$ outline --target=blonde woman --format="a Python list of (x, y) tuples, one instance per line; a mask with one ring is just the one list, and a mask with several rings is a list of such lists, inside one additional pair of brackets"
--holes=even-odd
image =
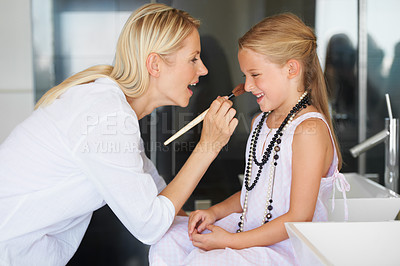
[(50, 90), (40, 99), (33, 114), (18, 126), (0, 147), (0, 265), (65, 265), (77, 249), (88, 225), (93, 211), (107, 204), (130, 232), (143, 243), (151, 244), (159, 240), (168, 229), (182, 206), (222, 147), (227, 143), (238, 122), (231, 102), (221, 98), (214, 100), (205, 119), (201, 139), (182, 169), (168, 186), (145, 154), (140, 134), (138, 121), (159, 106), (170, 105), (187, 106), (192, 93), (189, 85), (195, 85), (207, 71), (200, 58), (199, 22), (185, 12), (160, 4), (147, 4), (132, 14), (124, 26), (118, 42), (114, 66), (96, 66), (76, 74)]
[(238, 56), (240, 67), (246, 78), (245, 90), (254, 94), (262, 113), (254, 119), (246, 150), (246, 171), (242, 189), (224, 201), (205, 210), (199, 210), (191, 213), (189, 218), (179, 217), (166, 235), (150, 249), (150, 263), (156, 265), (299, 265), (285, 229), (285, 222), (327, 221), (328, 217), (327, 203), (335, 182), (339, 184), (342, 191), (348, 189), (348, 185), (343, 175), (338, 172), (341, 166), (341, 156), (333, 130), (329, 112), (324, 78), (316, 51), (316, 37), (311, 29), (293, 14), (282, 14), (266, 18), (253, 27), (240, 39)]

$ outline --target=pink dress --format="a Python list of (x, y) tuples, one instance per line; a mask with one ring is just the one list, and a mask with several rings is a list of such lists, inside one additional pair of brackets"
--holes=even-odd
[[(254, 247), (238, 250), (229, 248), (204, 251), (193, 246), (188, 237), (188, 217), (176, 217), (174, 223), (162, 239), (150, 248), (149, 259), (150, 265), (227, 265), (299, 265), (293, 250), (290, 239), (285, 240), (270, 246), (260, 247)], [(276, 170), (273, 193), (273, 202), (272, 219), (285, 214), (289, 210), (292, 173), (292, 143), (295, 130), (300, 123), (309, 118), (318, 118), (326, 122), (322, 114), (315, 112), (311, 112), (300, 116), (289, 125), (282, 137), (280, 156)], [(266, 203), (270, 162), (269, 160), (263, 170), (256, 186), (248, 194), (248, 207), (244, 225), (244, 231), (251, 230), (261, 225)], [(337, 172), (338, 161), (337, 154), (335, 149), (333, 160), (326, 178), (321, 178), (321, 183), (313, 221), (328, 221), (328, 201), (336, 182), (341, 182), (344, 177)], [(232, 233), (237, 231), (241, 213), (234, 213), (214, 223)], [(258, 138), (258, 143), (269, 143), (277, 129), (269, 129), (265, 122)], [(261, 158), (263, 153), (262, 145), (257, 145), (257, 158)], [(241, 192), (241, 203), (243, 207), (245, 191), (244, 185)], [(259, 114), (253, 125), (253, 130), (262, 118)], [(251, 134), (246, 147), (246, 162), (248, 156)], [(253, 181), (257, 170), (253, 170), (250, 185)], [(259, 169), (254, 164), (252, 169)], [(312, 134), (312, 128), (309, 133)], [(331, 139), (333, 144), (332, 134)]]

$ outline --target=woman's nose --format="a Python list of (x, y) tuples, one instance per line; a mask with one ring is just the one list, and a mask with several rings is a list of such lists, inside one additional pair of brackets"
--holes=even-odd
[(200, 58), (200, 62), (201, 64), (199, 65), (198, 72), (199, 76), (203, 76), (208, 74), (208, 70), (201, 59)]

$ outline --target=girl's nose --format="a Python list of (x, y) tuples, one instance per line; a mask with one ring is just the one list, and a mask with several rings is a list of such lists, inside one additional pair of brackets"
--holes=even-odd
[(249, 79), (246, 79), (245, 83), (244, 88), (246, 92), (251, 92), (254, 86), (247, 80)]

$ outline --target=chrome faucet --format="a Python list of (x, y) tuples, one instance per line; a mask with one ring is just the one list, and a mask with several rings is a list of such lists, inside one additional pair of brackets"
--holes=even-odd
[(368, 150), (382, 142), (385, 142), (385, 164), (384, 183), (385, 187), (386, 187), (397, 193), (399, 192), (398, 182), (399, 178), (399, 119), (393, 118), (389, 95), (385, 94), (389, 117), (385, 119), (385, 129), (371, 137), (362, 142), (350, 149), (352, 156), (356, 158), (362, 153)]

